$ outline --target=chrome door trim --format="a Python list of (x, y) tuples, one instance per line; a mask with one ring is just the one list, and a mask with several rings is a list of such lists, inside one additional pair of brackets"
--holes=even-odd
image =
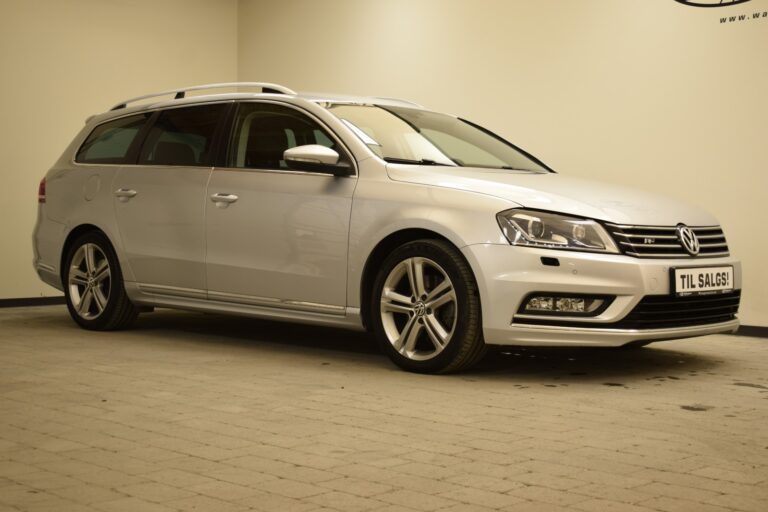
[(141, 283), (137, 283), (139, 290), (146, 293), (168, 296), (193, 298), (204, 299), (206, 298), (206, 294), (205, 290), (193, 289), (162, 285)]
[(345, 315), (345, 307), (294, 300), (254, 296), (228, 293), (224, 292), (208, 291), (208, 299), (222, 302), (226, 302), (289, 310), (337, 315)]

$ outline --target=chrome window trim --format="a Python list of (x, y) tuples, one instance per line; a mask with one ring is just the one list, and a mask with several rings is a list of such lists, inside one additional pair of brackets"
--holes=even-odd
[(171, 169), (178, 169), (182, 168), (191, 169), (206, 169), (210, 170), (213, 169), (213, 166), (207, 166), (175, 165), (170, 165), (162, 164), (164, 165), (146, 164), (125, 164), (120, 167), (136, 167), (158, 169), (162, 170)]
[(300, 176), (304, 175), (309, 176), (324, 177), (338, 179), (358, 178), (357, 174), (346, 176), (336, 176), (329, 173), (306, 171), (280, 170), (274, 169), (243, 168), (222, 167), (214, 167), (213, 172), (231, 172), (254, 173), (268, 173), (279, 174), (296, 175)]

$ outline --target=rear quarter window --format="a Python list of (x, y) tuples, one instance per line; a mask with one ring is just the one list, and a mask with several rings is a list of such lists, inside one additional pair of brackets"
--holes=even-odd
[(146, 113), (122, 118), (98, 125), (89, 135), (81, 146), (76, 155), (75, 161), (79, 163), (124, 164), (131, 146), (150, 115)]

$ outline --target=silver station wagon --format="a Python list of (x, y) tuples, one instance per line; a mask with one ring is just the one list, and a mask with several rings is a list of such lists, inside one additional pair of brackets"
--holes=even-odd
[(735, 331), (741, 284), (740, 263), (729, 254), (725, 236), (716, 219), (702, 210), (662, 196), (561, 176), (524, 150), (472, 122), (395, 99), (298, 93), (271, 83), (235, 83), (190, 87), (126, 100), (91, 118), (40, 183), (38, 220), (34, 233), (34, 267), (43, 281), (64, 292), (72, 318), (85, 329), (110, 330), (128, 328), (141, 312), (160, 307), (233, 314), (373, 331), (385, 353), (399, 366), (410, 371), (438, 373), (463, 370), (482, 358), (488, 345), (639, 346), (655, 341)]

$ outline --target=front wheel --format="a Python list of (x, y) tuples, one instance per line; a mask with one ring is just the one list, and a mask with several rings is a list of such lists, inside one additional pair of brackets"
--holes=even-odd
[(92, 330), (115, 330), (129, 327), (138, 316), (138, 309), (129, 299), (124, 289), (122, 274), (114, 251), (106, 236), (98, 232), (90, 232), (81, 236), (70, 245), (67, 255), (64, 270), (64, 283), (67, 306), (71, 316), (81, 327)]
[(375, 281), (371, 307), (374, 329), (382, 350), (401, 368), (419, 373), (445, 373), (458, 371), (467, 368), (479, 360), (486, 351), (482, 337), (480, 300), (473, 274), (463, 256), (449, 243), (439, 240), (420, 240), (407, 243), (394, 250), (384, 261)]

